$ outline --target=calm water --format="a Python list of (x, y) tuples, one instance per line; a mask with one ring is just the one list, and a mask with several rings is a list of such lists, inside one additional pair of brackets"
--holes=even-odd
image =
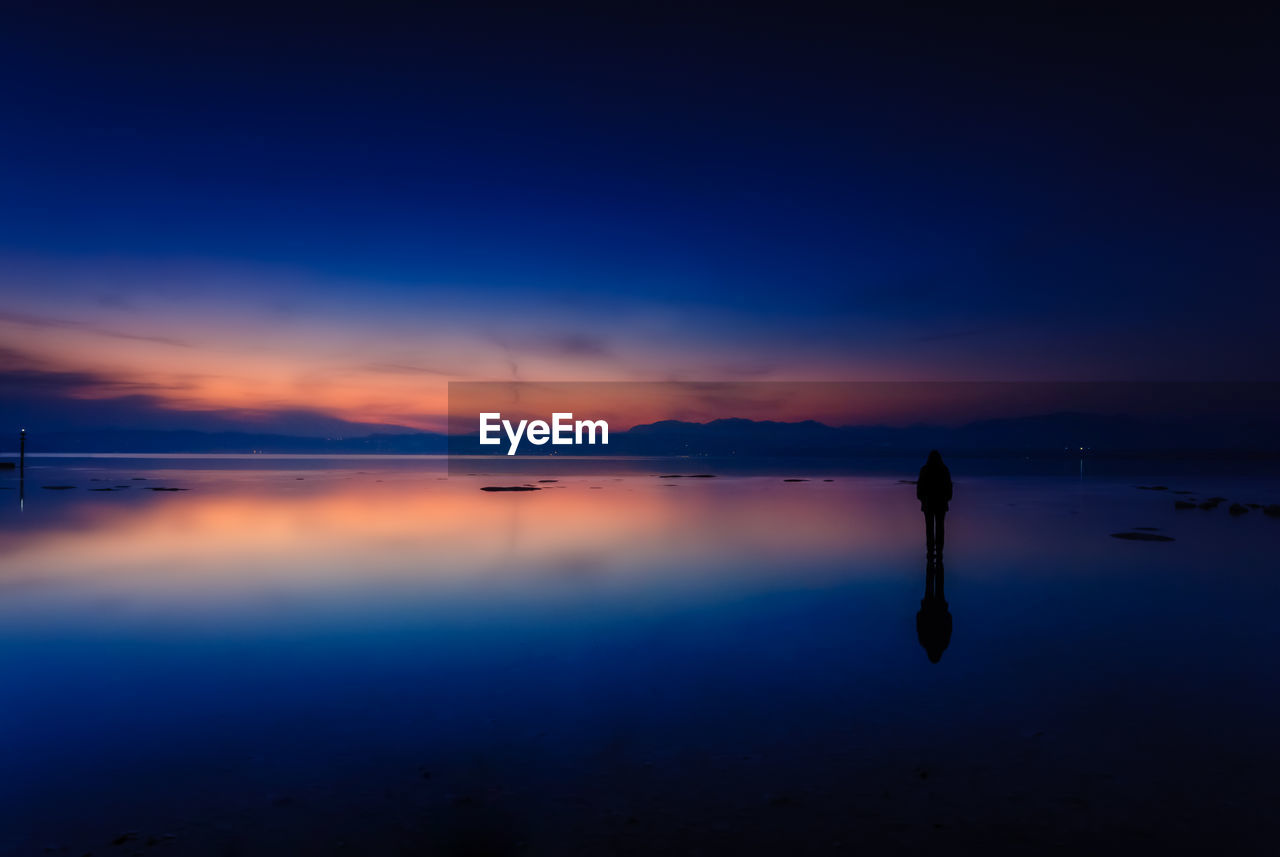
[[(1244, 502), (1280, 503), (1280, 481), (1241, 474), (992, 476), (952, 461), (957, 496), (947, 520), (946, 593), (955, 630), (939, 664), (930, 663), (915, 632), (924, 583), (923, 521), (906, 473), (805, 473), (810, 481), (783, 483), (786, 473), (668, 481), (651, 475), (567, 476), (532, 493), (484, 493), (478, 487), (512, 480), (452, 475), (436, 460), (35, 459), (19, 504), (16, 476), (0, 472), (0, 847), (5, 853), (360, 854), (830, 853), (870, 846), (880, 852), (982, 847), (988, 852), (1236, 849), (1256, 853), (1278, 833), (1279, 518), (1174, 508), (1172, 493), (1134, 489), (1152, 482)], [(1151, 526), (1175, 542), (1126, 542), (1108, 535)]]

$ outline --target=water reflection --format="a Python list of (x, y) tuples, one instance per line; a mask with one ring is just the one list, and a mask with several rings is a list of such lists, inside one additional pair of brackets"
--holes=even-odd
[[(910, 580), (918, 573), (919, 525), (909, 487), (887, 478), (854, 477), (786, 484), (777, 476), (668, 481), (651, 476), (561, 478), (532, 493), (486, 493), (486, 476), (444, 478), (441, 470), (411, 468), (296, 470), (138, 468), (36, 468), (23, 514), (15, 503), (0, 509), (0, 584), (40, 585), (50, 596), (45, 606), (103, 596), (208, 611), (233, 598), (243, 602), (268, 591), (339, 603), (351, 597), (403, 601), (464, 597), (483, 602), (504, 598), (627, 598), (641, 593), (775, 586), (790, 589), (853, 580)], [(1176, 518), (1171, 504), (1126, 485), (1079, 503), (1071, 493), (1047, 481), (968, 480), (952, 549), (961, 551), (966, 569), (981, 568), (985, 577), (1012, 568), (1076, 574), (1109, 566), (1131, 567), (1136, 558), (1105, 537), (1122, 524), (1212, 527), (1214, 520)], [(34, 618), (33, 604), (0, 600), (0, 614)], [(46, 483), (75, 485), (68, 491), (39, 491)], [(186, 487), (188, 492), (155, 492), (149, 487)], [(943, 553), (939, 537), (925, 553)], [(1064, 557), (1047, 570), (1044, 556)], [(1144, 509), (1141, 520), (1133, 517), (1135, 501)]]
[(925, 584), (925, 594), (916, 618), (917, 637), (932, 663), (938, 663), (950, 642), (952, 633), (952, 618), (944, 591), (944, 569), (942, 563), (930, 561), (926, 567)]
[[(70, 599), (78, 592), (123, 594), (132, 602), (186, 604), (209, 610), (220, 599), (287, 592), (336, 601), (356, 593), (371, 600), (415, 593), (420, 597), (544, 598), (553, 593), (683, 589), (785, 580), (788, 585), (834, 577), (879, 576), (897, 565), (915, 528), (901, 506), (902, 489), (887, 480), (871, 484), (811, 482), (781, 490), (777, 477), (706, 480), (676, 487), (654, 477), (560, 479), (533, 493), (486, 493), (484, 477), (440, 479), (432, 472), (310, 472), (300, 479), (291, 473), (145, 471), (148, 477), (41, 474), (35, 480), (76, 484), (74, 491), (34, 492), (23, 517), (0, 514), (0, 563), (7, 575), (56, 587)], [(191, 490), (171, 493), (147, 489), (183, 486)]]
[[(16, 689), (0, 709), (10, 775), (0, 782), (0, 826), (16, 852), (110, 853), (132, 829), (177, 853), (359, 853), (502, 853), (525, 841), (528, 853), (639, 853), (664, 853), (689, 838), (706, 853), (782, 853), (815, 835), (832, 844), (885, 835), (871, 850), (893, 852), (917, 831), (999, 830), (1023, 818), (1088, 818), (1079, 805), (1106, 806), (1124, 844), (1155, 807), (1172, 807), (1150, 830), (1174, 830), (1187, 799), (1207, 813), (1206, 830), (1253, 830), (1272, 808), (1273, 730), (1280, 708), (1271, 606), (1278, 599), (1272, 518), (1178, 513), (1167, 498), (1131, 485), (965, 476), (949, 548), (965, 635), (947, 670), (930, 667), (948, 650), (953, 626), (940, 555), (927, 565), (919, 612), (919, 510), (910, 486), (882, 476), (785, 482), (779, 475), (692, 480), (563, 476), (535, 493), (484, 493), (485, 477), (441, 479), (441, 471), (360, 463), (360, 469), (199, 471), (132, 465), (34, 469), (26, 513), (0, 503), (0, 642), (19, 657), (0, 658), (0, 687)], [(1107, 536), (1125, 525), (1157, 526), (1178, 537), (1178, 552)], [(1224, 495), (1267, 496), (1267, 490), (1238, 486)]]

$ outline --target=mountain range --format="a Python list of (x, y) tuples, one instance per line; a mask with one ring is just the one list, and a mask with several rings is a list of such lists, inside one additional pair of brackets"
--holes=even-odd
[[(1204, 452), (1228, 452), (1236, 454), (1280, 454), (1280, 421), (1260, 418), (1173, 420), (1158, 421), (1129, 416), (1057, 412), (1044, 415), (979, 421), (957, 426), (830, 426), (814, 421), (786, 422), (721, 419), (705, 423), (665, 420), (611, 433), (609, 446), (562, 447), (521, 445), (520, 455), (557, 454), (580, 455), (834, 457), (886, 454), (919, 454), (935, 447), (953, 454), (1006, 454), (1085, 452), (1093, 454)], [(377, 433), (354, 437), (318, 437), (227, 431), (219, 432), (109, 429), (97, 431), (62, 431), (29, 434), (28, 452), (107, 453), (445, 454), (502, 455), (507, 447), (479, 446), (477, 435), (453, 436), (429, 432)]]

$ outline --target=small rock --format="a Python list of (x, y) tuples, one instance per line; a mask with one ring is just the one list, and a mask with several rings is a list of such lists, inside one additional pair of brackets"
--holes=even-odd
[(1124, 540), (1139, 541), (1164, 542), (1172, 542), (1176, 540), (1172, 537), (1149, 532), (1122, 532), (1120, 533), (1112, 533), (1110, 537)]
[(1269, 504), (1263, 508), (1263, 513), (1268, 516), (1275, 517), (1280, 517), (1280, 504)]
[(518, 486), (482, 486), (481, 490), (487, 492), (516, 492), (537, 491), (542, 489), (531, 486), (520, 485)]
[(1246, 514), (1249, 512), (1249, 508), (1239, 503), (1232, 503), (1228, 509), (1228, 513), (1233, 516), (1237, 516)]
[(1149, 486), (1145, 485), (1134, 486), (1140, 490), (1157, 491), (1164, 491), (1168, 490), (1168, 486), (1160, 485), (1153, 485)]

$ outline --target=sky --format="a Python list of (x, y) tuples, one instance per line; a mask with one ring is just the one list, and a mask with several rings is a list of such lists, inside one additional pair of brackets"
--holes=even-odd
[(18, 3), (0, 38), (0, 273), (0, 394), (15, 418), (40, 428), (249, 428), (315, 435), (383, 426), (442, 429), (448, 380), (689, 380), (1275, 380), (1280, 176), (1273, 13), (1216, 9), (1199, 17), (1037, 5), (1034, 10), (960, 14), (907, 5), (871, 12), (801, 5), (595, 4), (587, 7), (338, 5), (132, 4)]

